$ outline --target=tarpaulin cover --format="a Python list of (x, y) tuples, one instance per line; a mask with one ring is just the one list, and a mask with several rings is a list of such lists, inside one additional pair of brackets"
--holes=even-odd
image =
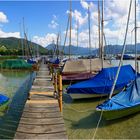
[(129, 55), (125, 55), (124, 54), (123, 59), (134, 59), (134, 57)]
[[(93, 59), (85, 59), (71, 60), (67, 60), (63, 68), (62, 73), (63, 74), (68, 73), (66, 74), (70, 73), (69, 74), (75, 73), (88, 72), (95, 72), (95, 71), (97, 72), (101, 70), (102, 68), (101, 59), (97, 58)], [(104, 61), (104, 66), (105, 68), (110, 67), (112, 67), (112, 65), (107, 62), (109, 61)]]
[(36, 64), (36, 61), (32, 59), (27, 59), (27, 63), (32, 64)]
[(9, 98), (7, 96), (0, 94), (0, 105), (1, 105), (9, 100)]
[(32, 65), (27, 63), (25, 60), (19, 59), (11, 59), (3, 61), (2, 65), (1, 63), (1, 68), (8, 69), (31, 69), (32, 67)]
[[(118, 67), (112, 67), (110, 68), (104, 68), (94, 77), (88, 80), (74, 84), (68, 87), (67, 92), (68, 93), (72, 94), (76, 93), (81, 94), (87, 94), (85, 93), (92, 94), (109, 94), (111, 90), (116, 74), (118, 69)], [(131, 65), (125, 65), (121, 67), (117, 82), (115, 87), (115, 91), (116, 90), (122, 89), (122, 88), (133, 80), (135, 79), (135, 72)]]
[(124, 109), (129, 107), (133, 107), (139, 105), (140, 105), (140, 76), (138, 73), (137, 79), (132, 82), (127, 86), (129, 87), (125, 88), (127, 89), (114, 96), (110, 99), (109, 99), (100, 105), (96, 107), (99, 109), (106, 110), (117, 110)]
[(57, 58), (52, 58), (51, 60), (50, 58), (50, 63), (55, 64), (59, 64), (60, 62), (61, 61)]

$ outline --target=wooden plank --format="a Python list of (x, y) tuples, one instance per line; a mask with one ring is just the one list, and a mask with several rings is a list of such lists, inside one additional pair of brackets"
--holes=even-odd
[(51, 112), (58, 112), (59, 110), (59, 108), (57, 107), (31, 107), (25, 106), (24, 111), (25, 112), (32, 112), (30, 113), (35, 112), (37, 113), (38, 112), (48, 112), (46, 113)]
[(41, 134), (39, 133), (45, 134), (54, 133), (65, 132), (66, 131), (65, 128), (64, 124), (49, 125), (42, 125), (44, 124), (38, 125), (29, 125), (19, 124), (19, 126), (17, 130), (17, 132), (22, 132), (28, 134), (28, 133), (37, 134)]
[(58, 103), (54, 104), (25, 104), (25, 109), (26, 107), (33, 108), (46, 108), (44, 107), (49, 108), (54, 108), (59, 107)]
[(50, 113), (43, 112), (35, 113), (27, 112), (23, 112), (22, 117), (26, 118), (30, 118), (34, 119), (37, 118), (35, 119), (39, 118), (41, 119), (44, 118), (42, 119), (47, 118), (57, 118), (62, 117), (60, 113), (61, 112), (48, 112)]
[(49, 78), (44, 78), (46, 77), (42, 78), (38, 78), (38, 77), (34, 80), (37, 81), (51, 81), (51, 77)]
[(32, 88), (55, 88), (52, 86), (45, 86), (39, 85), (37, 86), (33, 85)]
[(56, 125), (60, 124), (64, 124), (64, 120), (61, 118), (48, 118), (38, 119), (26, 118), (22, 117), (20, 121), (20, 124), (22, 124), (26, 125), (24, 124), (29, 125), (42, 125), (42, 124), (47, 125), (51, 125), (58, 124)]
[(36, 76), (36, 78), (41, 78), (43, 79), (46, 78), (44, 79), (49, 78), (51, 79), (52, 77), (47, 75), (43, 76), (45, 75), (41, 76)]
[(66, 136), (66, 132), (53, 133), (49, 134), (26, 134), (22, 132), (17, 132), (15, 136), (15, 139), (21, 138), (24, 139), (66, 139), (64, 140), (68, 139), (67, 134)]
[(30, 94), (31, 95), (35, 94), (48, 95), (53, 95), (53, 92), (48, 92), (44, 91), (40, 92), (34, 91), (30, 91), (29, 95)]
[(47, 100), (54, 100), (54, 97), (49, 95), (31, 95), (30, 98), (30, 100), (44, 100), (42, 101)]
[(26, 104), (57, 104), (58, 102), (58, 101), (54, 99), (55, 100), (44, 100), (46, 101), (42, 100), (27, 100)]

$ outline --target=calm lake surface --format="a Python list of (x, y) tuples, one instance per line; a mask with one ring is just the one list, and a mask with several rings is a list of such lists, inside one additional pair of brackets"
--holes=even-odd
[(8, 108), (6, 112), (0, 112), (0, 139), (13, 139), (14, 137), (15, 132), (17, 128), (24, 105), (27, 98), (27, 93), (31, 86), (32, 76), (33, 78), (33, 73), (28, 72), (24, 71), (9, 71), (5, 72), (0, 72), (0, 93), (5, 95), (9, 97), (10, 99), (10, 103)]
[[(98, 114), (95, 111), (96, 106), (104, 101), (107, 98), (102, 99), (98, 98), (99, 99), (88, 99), (73, 101), (72, 100), (69, 95), (65, 94), (64, 94), (63, 98), (64, 102), (63, 112), (65, 123), (66, 129), (67, 127), (67, 132), (69, 139), (93, 139), (94, 134), (100, 114)], [(140, 137), (140, 113), (136, 113), (138, 114), (132, 115), (130, 116), (125, 118), (119, 119), (112, 121), (105, 121), (107, 120), (102, 119), (98, 129), (94, 138), (101, 139), (139, 139)], [(124, 64), (131, 64), (134, 68), (135, 66), (135, 62), (133, 61), (124, 61)], [(118, 62), (120, 61), (114, 60), (113, 59), (112, 63), (114, 66), (118, 66)], [(139, 61), (139, 65), (140, 67), (140, 63)]]

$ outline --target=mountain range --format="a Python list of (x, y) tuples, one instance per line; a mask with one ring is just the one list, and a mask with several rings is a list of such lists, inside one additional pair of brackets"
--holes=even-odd
[[(70, 46), (71, 54), (74, 55), (89, 55), (90, 53), (90, 49), (89, 48), (79, 47), (72, 45)], [(62, 51), (64, 47), (64, 54), (69, 54), (69, 46), (65, 46), (65, 47), (61, 45), (61, 47), (59, 44), (59, 50)], [(56, 47), (56, 44), (52, 43), (53, 44), (49, 44), (46, 48), (49, 50), (53, 50), (54, 51)], [(91, 49), (92, 51), (95, 49)]]
[[(10, 38), (0, 38), (0, 48), (3, 47), (8, 51), (14, 51), (12, 50), (21, 51), (22, 49), (22, 43), (20, 42), (25, 42), (25, 39), (21, 39), (13, 37), (8, 37)], [(36, 50), (37, 52), (37, 50), (42, 54), (46, 54), (47, 53), (47, 49), (42, 46), (37, 44), (30, 41), (27, 41), (27, 44), (30, 46), (32, 46), (32, 49)]]
[[(108, 45), (104, 47), (104, 53), (107, 54), (115, 54), (113, 55), (117, 54), (121, 54), (122, 52), (123, 46), (121, 45)], [(71, 49), (71, 54), (76, 55), (89, 55), (90, 53), (89, 48), (80, 47), (74, 46), (72, 44)], [(128, 54), (135, 54), (135, 46), (130, 44), (128, 44), (127, 46), (126, 44), (126, 49), (125, 53)], [(56, 46), (56, 45), (52, 43), (53, 44), (49, 44), (46, 48), (49, 50), (54, 50)], [(99, 51), (99, 49), (92, 49), (91, 52), (92, 55), (97, 55)], [(64, 47), (64, 52), (65, 54), (69, 54), (69, 46), (65, 46), (67, 47)], [(140, 54), (140, 43), (137, 43), (137, 53)], [(63, 47), (64, 46), (59, 46), (59, 47), (62, 52)]]

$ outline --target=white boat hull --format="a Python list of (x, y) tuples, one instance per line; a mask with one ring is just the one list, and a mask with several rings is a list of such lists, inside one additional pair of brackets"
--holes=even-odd
[(76, 93), (78, 94), (75, 93), (73, 94), (68, 94), (70, 95), (72, 99), (81, 99), (90, 98), (94, 98), (106, 96), (109, 94), (103, 94), (105, 95), (101, 94), (80, 94)]

